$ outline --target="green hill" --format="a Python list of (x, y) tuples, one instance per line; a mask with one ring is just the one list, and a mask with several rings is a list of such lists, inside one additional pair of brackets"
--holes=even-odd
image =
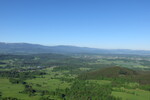
[(150, 84), (150, 78), (149, 80), (150, 75), (150, 71), (137, 71), (130, 69), (122, 67), (114, 66), (115, 67), (103, 68), (99, 69), (95, 71), (89, 72), (84, 73), (79, 76), (79, 79), (86, 80), (84, 79), (89, 80), (110, 79), (115, 81), (117, 79), (126, 81), (129, 80), (127, 81), (138, 82), (140, 84), (145, 85), (143, 84), (148, 84), (146, 85)]
[(104, 68), (94, 71), (86, 73), (83, 74), (79, 76), (79, 78), (84, 79), (84, 78), (89, 79), (101, 79), (102, 77), (109, 78), (124, 77), (126, 77), (131, 76), (129, 77), (134, 76), (139, 74), (135, 71), (131, 69), (121, 67), (115, 66), (114, 67)]

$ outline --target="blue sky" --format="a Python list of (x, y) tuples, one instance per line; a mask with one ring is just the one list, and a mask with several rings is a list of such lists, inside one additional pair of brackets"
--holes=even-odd
[(86, 47), (104, 48), (111, 49), (137, 49), (150, 50), (150, 0), (0, 0), (0, 42), (23, 42), (40, 44), (47, 45), (72, 45)]

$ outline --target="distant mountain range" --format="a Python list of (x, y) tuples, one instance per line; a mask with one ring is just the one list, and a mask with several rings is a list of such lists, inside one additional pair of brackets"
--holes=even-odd
[(69, 54), (84, 53), (101, 54), (131, 54), (146, 55), (150, 55), (150, 51), (142, 50), (136, 50), (120, 49), (104, 49), (92, 48), (84, 47), (68, 46), (64, 45), (54, 46), (45, 46), (37, 44), (21, 43), (8, 43), (0, 42), (0, 53), (4, 53), (21, 54), (28, 54), (45, 53), (54, 53), (67, 54), (65, 53)]

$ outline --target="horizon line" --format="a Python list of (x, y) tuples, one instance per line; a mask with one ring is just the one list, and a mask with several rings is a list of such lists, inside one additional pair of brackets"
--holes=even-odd
[(0, 43), (11, 44), (16, 44), (14, 43), (18, 44), (22, 44), (20, 43), (25, 44), (30, 44), (35, 45), (48, 46), (70, 46), (75, 47), (88, 48), (98, 49), (111, 50), (132, 50), (135, 51), (133, 50), (137, 51), (139, 50), (140, 51), (150, 51), (149, 49), (136, 49), (122, 48), (103, 48), (95, 47), (83, 46), (75, 45), (61, 44), (49, 45), (37, 43), (25, 42), (0, 42)]

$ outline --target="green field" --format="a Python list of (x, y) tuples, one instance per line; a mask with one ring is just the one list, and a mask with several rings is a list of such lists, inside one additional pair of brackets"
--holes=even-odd
[(0, 91), (2, 91), (3, 97), (15, 97), (20, 98), (26, 100), (35, 100), (39, 99), (39, 96), (35, 96), (29, 97), (28, 95), (20, 93), (19, 92), (23, 91), (24, 88), (23, 85), (19, 84), (11, 84), (8, 79), (3, 78), (5, 79), (0, 79)]
[(150, 92), (148, 91), (146, 91), (138, 89), (123, 89), (122, 91), (124, 92), (119, 92), (113, 91), (112, 94), (113, 95), (117, 97), (121, 97), (122, 99), (123, 100), (150, 100)]

